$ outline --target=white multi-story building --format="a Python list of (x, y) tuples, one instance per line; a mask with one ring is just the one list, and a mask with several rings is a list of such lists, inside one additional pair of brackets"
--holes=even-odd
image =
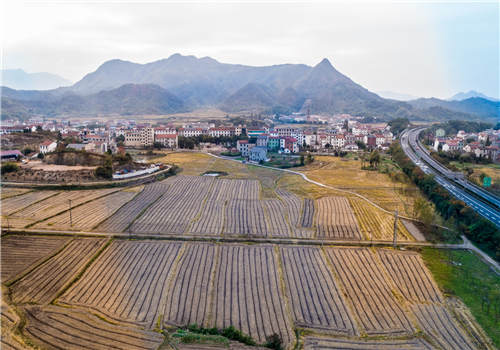
[(139, 147), (152, 146), (154, 142), (154, 129), (149, 127), (145, 127), (143, 128), (139, 128), (128, 130), (125, 134), (125, 146), (132, 147)]
[(251, 144), (247, 141), (249, 140), (238, 140), (237, 143), (237, 149), (241, 154), (243, 157), (247, 157), (249, 156), (249, 152), (255, 145), (256, 144)]
[(206, 134), (205, 130), (201, 128), (180, 128), (179, 131), (179, 135), (182, 136), (187, 137), (191, 137), (202, 136), (200, 135)]
[(166, 147), (173, 148), (177, 148), (178, 144), (178, 135), (176, 134), (158, 134), (156, 135), (155, 136), (155, 142), (157, 142), (161, 144)]
[(46, 140), (40, 144), (39, 149), (40, 153), (44, 154), (55, 151), (57, 147), (57, 143), (54, 141), (50, 140)]
[(218, 127), (216, 128), (210, 128), (209, 131), (209, 135), (212, 137), (230, 137), (235, 135), (235, 129), (231, 127)]

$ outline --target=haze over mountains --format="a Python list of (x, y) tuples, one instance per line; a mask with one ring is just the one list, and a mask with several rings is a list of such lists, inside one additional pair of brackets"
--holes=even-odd
[(336, 70), (326, 58), (313, 67), (301, 64), (288, 64), (260, 67), (221, 63), (209, 57), (199, 58), (174, 54), (168, 58), (145, 64), (140, 64), (119, 60), (109, 60), (72, 86), (46, 91), (27, 91), (2, 88), (2, 117), (12, 117), (25, 118), (31, 114), (50, 115), (163, 114), (190, 111), (198, 108), (217, 107), (229, 113), (242, 112), (273, 112), (286, 113), (299, 111), (320, 114), (348, 113), (355, 115), (388, 119), (399, 117), (407, 117), (411, 119), (450, 119), (493, 118), (498, 117), (499, 103), (478, 98), (458, 102), (433, 99), (419, 99), (409, 103), (380, 97), (364, 88)]
[(21, 69), (6, 69), (1, 71), (1, 85), (15, 89), (32, 90), (45, 90), (54, 89), (63, 86), (70, 86), (72, 82), (55, 74), (43, 72), (35, 73), (28, 73)]

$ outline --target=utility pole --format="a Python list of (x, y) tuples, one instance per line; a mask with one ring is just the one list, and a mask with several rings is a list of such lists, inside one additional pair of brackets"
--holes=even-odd
[(70, 227), (72, 227), (73, 226), (72, 221), (72, 212), (71, 199), (67, 200), (69, 201), (69, 207), (70, 223)]
[(396, 248), (397, 238), (397, 225), (398, 217), (398, 213), (397, 209), (394, 213), (394, 232), (393, 243), (393, 247)]

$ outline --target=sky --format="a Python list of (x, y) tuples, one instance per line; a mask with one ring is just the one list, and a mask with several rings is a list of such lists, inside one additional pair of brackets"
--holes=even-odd
[(21, 68), (28, 72), (51, 72), (75, 82), (96, 69), (107, 60), (118, 58), (139, 63), (145, 63), (168, 57), (175, 53), (200, 57), (209, 56), (225, 63), (235, 63), (260, 66), (287, 63), (317, 64), (325, 57), (342, 73), (372, 91), (390, 91), (424, 97), (447, 98), (460, 91), (476, 90), (493, 97), (499, 98), (499, 3), (495, 1), (478, 2), (388, 1), (247, 1), (224, 0), (216, 1), (85, 1), (81, 0), (35, 1), (3, 0), (1, 12), (2, 68), (7, 69)]

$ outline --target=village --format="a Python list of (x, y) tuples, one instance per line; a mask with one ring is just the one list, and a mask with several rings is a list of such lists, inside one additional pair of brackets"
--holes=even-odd
[(2, 160), (28, 157), (41, 158), (46, 154), (64, 149), (91, 152), (100, 154), (109, 153), (123, 153), (128, 149), (166, 148), (171, 150), (186, 148), (191, 149), (195, 147), (216, 149), (223, 153), (240, 156), (250, 161), (265, 161), (270, 153), (295, 155), (300, 152), (357, 151), (361, 149), (387, 149), (394, 137), (386, 123), (365, 124), (353, 119), (336, 119), (316, 125), (284, 125), (268, 126), (262, 122), (262, 127), (248, 127), (244, 125), (231, 125), (201, 122), (191, 123), (183, 123), (183, 125), (142, 123), (131, 120), (101, 121), (57, 120), (45, 120), (38, 118), (33, 118), (23, 124), (5, 122), (0, 129), (2, 135), (17, 133), (29, 134), (50, 131), (58, 136), (52, 139), (46, 139), (38, 145), (38, 149), (13, 149), (3, 149)]

